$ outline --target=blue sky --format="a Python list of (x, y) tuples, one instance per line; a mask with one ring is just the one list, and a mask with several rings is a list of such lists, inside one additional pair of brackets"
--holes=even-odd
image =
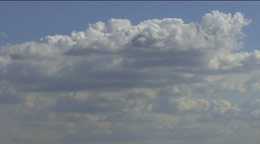
[(260, 34), (259, 2), (136, 2), (99, 2), (0, 2), (0, 9), (0, 140), (6, 144), (43, 144), (47, 143), (58, 144), (151, 144), (246, 144), (259, 144), (260, 139), (260, 52), (258, 43)]
[(202, 15), (213, 10), (219, 10), (223, 12), (232, 13), (239, 11), (245, 14), (248, 18), (253, 19), (253, 23), (244, 30), (248, 38), (245, 39), (246, 45), (249, 49), (251, 48), (255, 49), (259, 38), (259, 31), (257, 28), (260, 24), (260, 19), (258, 15), (259, 3), (255, 1), (251, 2), (223, 2), (218, 1), (208, 2), (183, 2), (179, 1), (175, 2), (139, 2), (135, 1), (125, 2), (67, 2), (1, 2), (0, 9), (1, 24), (0, 27), (1, 32), (5, 32), (8, 36), (8, 38), (0, 40), (0, 44), (3, 45), (9, 43), (19, 43), (25, 41), (36, 40), (47, 35), (62, 34), (69, 34), (74, 30), (85, 30), (88, 24), (100, 21), (106, 21), (112, 18), (127, 18), (134, 24), (136, 24), (143, 20), (155, 18), (177, 17), (181, 18), (187, 22), (193, 22), (191, 21), (199, 22)]

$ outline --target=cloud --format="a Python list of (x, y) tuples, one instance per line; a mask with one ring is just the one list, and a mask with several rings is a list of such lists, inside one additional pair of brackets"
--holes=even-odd
[(185, 112), (186, 111), (197, 112), (195, 111), (200, 112), (207, 112), (210, 106), (210, 103), (208, 101), (201, 99), (193, 99), (189, 97), (180, 97), (182, 98), (175, 99), (170, 102), (172, 106), (172, 110), (179, 111), (181, 113)]
[(13, 86), (5, 82), (1, 82), (0, 85), (0, 104), (17, 104), (22, 102), (23, 100), (23, 96), (18, 94)]
[(1, 38), (7, 38), (8, 36), (5, 32), (1, 32), (0, 35)]
[[(259, 85), (259, 61), (260, 55), (258, 50), (251, 52), (241, 52), (244, 37), (243, 28), (250, 24), (251, 20), (245, 18), (242, 13), (228, 14), (217, 11), (213, 11), (204, 15), (200, 22), (194, 22), (186, 23), (183, 19), (177, 18), (152, 19), (143, 21), (135, 25), (128, 19), (111, 19), (106, 23), (101, 21), (89, 25), (85, 31), (74, 31), (69, 35), (56, 35), (43, 37), (38, 41), (25, 42), (20, 44), (0, 46), (0, 100), (1, 106), (5, 107), (11, 116), (14, 126), (26, 131), (23, 135), (13, 134), (18, 140), (26, 142), (35, 142), (40, 139), (50, 139), (54, 143), (71, 142), (77, 140), (78, 143), (101, 140), (107, 141), (126, 140), (164, 139), (176, 142), (180, 141), (190, 143), (193, 139), (198, 143), (206, 143), (213, 138), (229, 135), (235, 135), (236, 124), (245, 123), (251, 131), (249, 122), (259, 119), (259, 102), (240, 105), (233, 101), (236, 95), (247, 94), (253, 89), (257, 92)], [(17, 103), (12, 108), (3, 104)], [(6, 122), (9, 115), (0, 119)], [(41, 129), (41, 132), (33, 133), (37, 129)], [(0, 110), (0, 113), (7, 113)], [(55, 135), (50, 135), (58, 131)]]
[(232, 69), (234, 70), (235, 69), (239, 71), (241, 71), (249, 69), (255, 69), (259, 66), (260, 52), (259, 50), (255, 50), (252, 52), (242, 52), (225, 55), (225, 54), (222, 55), (213, 60), (216, 65), (216, 68), (227, 70)]
[[(43, 38), (38, 42), (27, 42), (20, 44), (1, 47), (1, 63), (4, 67), (0, 74), (1, 79), (7, 79), (14, 82), (29, 80), (29, 82), (36, 82), (35, 89), (42, 89), (46, 90), (50, 89), (43, 79), (54, 80), (52, 87), (59, 90), (58, 86), (73, 90), (73, 86), (80, 88), (84, 85), (91, 88), (96, 87), (118, 87), (122, 86), (131, 87), (148, 87), (152, 84), (159, 86), (169, 85), (173, 83), (171, 80), (167, 81), (162, 81), (162, 79), (177, 78), (184, 71), (192, 73), (200, 73), (201, 70), (208, 71), (212, 68), (223, 69), (232, 68), (241, 65), (249, 55), (257, 55), (257, 51), (253, 54), (233, 53), (233, 51), (241, 48), (241, 39), (243, 35), (242, 28), (251, 22), (240, 13), (235, 13), (234, 15), (222, 13), (218, 11), (214, 11), (203, 16), (200, 23), (186, 23), (181, 19), (171, 18), (147, 20), (133, 26), (130, 21), (126, 19), (110, 19), (108, 23), (98, 22), (94, 24), (90, 24), (86, 31), (72, 32), (70, 36), (66, 35), (61, 35), (47, 36)], [(163, 67), (163, 70), (158, 70), (158, 67)], [(172, 75), (170, 71), (177, 71)], [(183, 78), (177, 81), (185, 81)]]
[(222, 119), (231, 118), (233, 119), (240, 115), (240, 107), (235, 105), (232, 105), (230, 101), (224, 99), (210, 100), (202, 99), (198, 98), (186, 97), (182, 97), (180, 98), (174, 99), (169, 103), (170, 111), (171, 109), (170, 113), (183, 115), (200, 113), (202, 119), (212, 118), (215, 119)]

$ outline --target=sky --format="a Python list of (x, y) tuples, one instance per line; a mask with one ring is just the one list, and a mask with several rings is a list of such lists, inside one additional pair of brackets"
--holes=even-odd
[(260, 139), (260, 94), (260, 64), (259, 35), (260, 31), (259, 2), (176, 2), (129, 2), (0, 2), (0, 128), (0, 138), (2, 143), (9, 144), (17, 143), (24, 144), (115, 144), (210, 144), (258, 144)]

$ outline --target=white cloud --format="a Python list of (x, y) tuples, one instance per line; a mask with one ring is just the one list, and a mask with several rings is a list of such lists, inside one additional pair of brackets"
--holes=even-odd
[(175, 99), (169, 103), (174, 106), (173, 107), (172, 109), (175, 110), (180, 111), (182, 113), (186, 111), (195, 112), (207, 112), (209, 108), (210, 104), (208, 101), (201, 99), (194, 99), (190, 97), (180, 97), (182, 98)]
[(173, 100), (169, 102), (172, 111), (175, 111), (179, 114), (188, 114), (186, 113), (194, 114), (198, 113), (211, 115), (218, 116), (223, 116), (227, 115), (228, 116), (235, 116), (239, 114), (240, 113), (240, 109), (239, 106), (233, 106), (230, 102), (230, 101), (222, 99), (214, 100), (209, 101), (209, 100), (202, 99), (198, 98), (186, 97), (182, 97)]
[[(126, 19), (110, 19), (107, 24), (100, 22), (90, 25), (86, 31), (72, 32), (70, 36), (62, 35), (47, 36), (41, 39), (40, 42), (28, 42), (20, 44), (1, 47), (1, 63), (6, 67), (2, 69), (1, 76), (7, 78), (16, 77), (10, 81), (24, 80), (25, 75), (29, 75), (28, 79), (34, 82), (36, 78), (40, 84), (34, 84), (37, 89), (49, 89), (50, 86), (37, 79), (45, 78), (53, 79), (56, 87), (62, 84), (66, 85), (64, 89), (74, 89), (73, 85), (81, 89), (81, 85), (91, 85), (91, 83), (96, 83), (97, 87), (105, 87), (100, 83), (103, 79), (113, 87), (127, 86), (148, 87), (152, 84), (156, 86), (163, 85), (169, 85), (174, 82), (168, 79), (171, 77), (177, 77), (184, 72), (186, 73), (179, 81), (188, 81), (196, 78), (195, 72), (202, 70), (206, 71), (210, 68), (224, 69), (231, 68), (243, 65), (250, 55), (257, 64), (257, 51), (251, 54), (241, 53), (231, 53), (241, 47), (240, 35), (243, 35), (242, 28), (250, 23), (241, 13), (235, 13), (234, 15), (222, 13), (218, 11), (214, 11), (203, 16), (201, 23), (186, 23), (181, 19), (171, 18), (147, 20), (133, 26), (130, 21)], [(111, 79), (116, 76), (119, 81)], [(158, 70), (158, 67), (163, 67), (163, 70)], [(138, 79), (138, 84), (132, 80)], [(174, 70), (175, 74), (170, 72)], [(177, 71), (174, 69), (181, 69)]]

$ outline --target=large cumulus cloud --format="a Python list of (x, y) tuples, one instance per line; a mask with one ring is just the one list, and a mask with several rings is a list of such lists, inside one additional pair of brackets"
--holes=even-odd
[[(229, 69), (246, 64), (252, 65), (252, 62), (257, 64), (257, 57), (253, 58), (246, 58), (252, 55), (257, 55), (258, 51), (253, 54), (241, 53), (233, 53), (240, 49), (242, 45), (241, 39), (244, 35), (241, 29), (251, 22), (240, 13), (230, 14), (222, 13), (218, 11), (214, 11), (203, 16), (200, 23), (186, 23), (181, 19), (175, 18), (155, 19), (143, 21), (136, 25), (132, 25), (130, 21), (126, 19), (111, 19), (107, 23), (101, 22), (90, 24), (86, 31), (72, 32), (71, 35), (61, 35), (47, 36), (43, 38), (38, 42), (27, 42), (22, 44), (5, 46), (1, 47), (1, 56), (0, 58), (2, 67), (0, 77), (11, 82), (18, 83), (23, 83), (23, 88), (38, 90), (64, 90), (101, 88), (138, 87), (165, 86), (180, 82), (188, 82), (193, 81), (196, 77), (191, 78), (188, 80), (184, 78), (183, 72), (190, 73), (206, 73), (213, 69), (216, 70)], [(33, 85), (28, 83), (38, 83)]]

